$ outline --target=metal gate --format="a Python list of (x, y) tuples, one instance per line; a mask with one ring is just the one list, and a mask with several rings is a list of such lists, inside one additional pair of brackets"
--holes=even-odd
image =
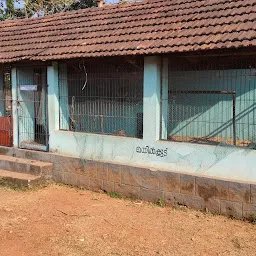
[(18, 139), (19, 147), (29, 149), (45, 151), (48, 151), (48, 123), (47, 100), (47, 86), (46, 82), (47, 78), (46, 73), (46, 67), (39, 67), (33, 68), (29, 67), (19, 68), (17, 74), (17, 80), (18, 84), (17, 93), (18, 122)]
[(0, 72), (1, 79), (0, 88), (0, 145), (3, 146), (12, 146), (13, 140), (13, 135), (12, 114), (12, 103), (11, 82), (11, 67), (9, 66), (3, 66), (2, 72)]

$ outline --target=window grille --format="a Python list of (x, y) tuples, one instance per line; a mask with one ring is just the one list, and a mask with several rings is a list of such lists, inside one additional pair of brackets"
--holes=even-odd
[(252, 57), (208, 57), (200, 57), (175, 57), (169, 58), (168, 83), (168, 90), (162, 88), (162, 139), (180, 142), (190, 142), (210, 144), (214, 144), (223, 143), (240, 146), (253, 146), (256, 138), (256, 115), (255, 108), (256, 86), (256, 58)]
[(60, 129), (69, 131), (104, 134), (142, 138), (143, 126), (143, 61), (140, 59), (126, 57), (128, 58), (118, 59), (114, 58), (110, 59), (99, 59), (92, 61), (87, 61), (81, 60), (76, 62), (60, 63), (59, 68), (59, 84), (60, 106)]

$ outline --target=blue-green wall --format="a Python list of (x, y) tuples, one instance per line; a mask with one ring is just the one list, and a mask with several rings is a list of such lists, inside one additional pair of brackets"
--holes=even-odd
[[(255, 111), (256, 83), (256, 69), (239, 69), (235, 70), (225, 70), (221, 71), (217, 70), (201, 71), (173, 71), (169, 72), (169, 89), (176, 91), (202, 90), (203, 91), (236, 91), (236, 132), (238, 140), (247, 140), (254, 141), (256, 137), (255, 122), (256, 118)], [(199, 137), (203, 136), (222, 137), (228, 139), (233, 137), (233, 128), (232, 123), (233, 108), (232, 95), (200, 94), (202, 95), (190, 94), (170, 94), (169, 101), (169, 111), (168, 134), (176, 136), (192, 136)]]
[[(142, 120), (137, 121), (137, 114), (143, 112), (143, 107), (142, 102), (137, 104), (126, 102), (121, 103), (107, 100), (103, 102), (99, 100), (99, 104), (97, 104), (97, 101), (91, 101), (89, 100), (85, 103), (76, 103), (74, 119), (76, 120), (76, 131), (84, 131), (109, 134), (119, 134), (123, 132), (127, 135), (136, 137), (137, 133), (137, 122), (142, 122)], [(80, 113), (85, 109), (89, 109), (93, 107), (92, 116), (86, 114)]]

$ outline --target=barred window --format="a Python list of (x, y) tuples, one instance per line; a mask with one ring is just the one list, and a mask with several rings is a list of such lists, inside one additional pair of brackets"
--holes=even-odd
[(60, 118), (60, 129), (69, 131), (115, 135), (142, 138), (143, 128), (143, 59), (126, 57), (128, 58), (111, 58), (97, 59), (89, 61), (80, 60), (75, 62), (60, 63), (59, 68), (59, 84)]
[(225, 143), (240, 146), (253, 146), (256, 138), (256, 113), (255, 108), (256, 86), (256, 58), (252, 57), (207, 57), (177, 57), (169, 59), (168, 82), (168, 89), (162, 87), (162, 139), (166, 139), (171, 141), (190, 142), (212, 144)]

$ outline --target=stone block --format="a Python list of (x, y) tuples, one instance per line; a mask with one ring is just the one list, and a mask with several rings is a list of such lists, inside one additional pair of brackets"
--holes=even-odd
[[(25, 155), (28, 151), (29, 153), (29, 151), (22, 149), (13, 148), (12, 154), (10, 154), (11, 151), (6, 154), (6, 155), (20, 158), (26, 158)], [(36, 160), (34, 159), (30, 158), (32, 159), (30, 160)], [(29, 159), (28, 157), (27, 159)]]
[(121, 178), (122, 166), (120, 165), (112, 164), (108, 164), (108, 181), (110, 181), (116, 183), (121, 184)]
[[(42, 166), (38, 165), (31, 164), (31, 165), (29, 164), (19, 163), (19, 165), (21, 169), (20, 170), (18, 166), (17, 165), (17, 169), (16, 170), (19, 171), (23, 170), (22, 173), (23, 171), (28, 173), (41, 175), (42, 174), (42, 170), (44, 169)], [(51, 163), (50, 166), (47, 166), (51, 168), (52, 167)], [(21, 167), (21, 165), (24, 165), (24, 168)], [(15, 170), (15, 167), (13, 167), (14, 169)], [(25, 171), (26, 170), (28, 171)]]
[(200, 210), (204, 210), (205, 208), (205, 206), (204, 199), (198, 196), (186, 194), (182, 194), (173, 192), (166, 192), (165, 195), (165, 201), (167, 205), (172, 205), (170, 206), (177, 205), (181, 205), (189, 207), (195, 209)]
[(256, 213), (256, 205), (254, 204), (243, 204), (243, 217), (248, 219), (249, 218), (253, 215), (255, 215)]
[(86, 189), (90, 189), (90, 178), (84, 175), (78, 175), (78, 183), (80, 188)]
[(43, 166), (41, 168), (41, 175), (44, 177), (51, 177), (53, 172), (53, 165), (51, 164)]
[(241, 183), (233, 182), (229, 182), (229, 199), (230, 201), (234, 201), (248, 203), (250, 202), (250, 184)]
[(54, 165), (54, 169), (61, 171), (68, 172), (76, 173), (78, 174), (82, 174), (84, 170), (84, 164), (82, 159), (78, 158), (61, 155), (53, 155), (51, 159), (51, 161)]
[(99, 192), (103, 191), (103, 181), (98, 179), (90, 178), (90, 190), (94, 191), (95, 192)]
[(12, 171), (11, 170), (12, 167), (9, 167), (9, 166), (8, 162), (4, 161), (1, 160), (0, 163), (0, 169), (4, 169)]
[(114, 192), (114, 182), (107, 181), (103, 180), (103, 190), (104, 192), (108, 192), (109, 193)]
[(76, 186), (79, 186), (78, 177), (78, 175), (70, 172), (63, 172), (63, 183), (69, 185), (78, 187)]
[[(39, 175), (41, 174), (41, 170), (40, 166), (34, 165), (36, 166), (31, 165), (30, 163), (18, 162), (13, 161), (9, 161), (5, 163), (5, 167), (4, 169), (8, 170), (13, 171), (30, 174)], [(4, 162), (2, 161), (0, 161), (0, 162)]]
[(10, 147), (0, 146), (0, 155), (7, 155), (11, 156), (13, 153), (13, 148)]
[(171, 172), (160, 171), (158, 172), (159, 182), (160, 190), (170, 192), (180, 192), (180, 174)]
[(250, 185), (251, 187), (250, 201), (252, 204), (256, 204), (256, 184), (252, 184)]
[(137, 199), (140, 198), (140, 188), (138, 187), (122, 184), (115, 184), (115, 192), (125, 197), (133, 199)]
[(205, 201), (209, 200), (211, 198), (215, 198), (215, 192), (216, 188), (215, 187), (215, 180), (213, 179), (202, 177), (196, 177), (196, 195), (197, 195), (205, 199)]
[(63, 172), (61, 171), (53, 171), (52, 179), (57, 183), (64, 183), (63, 180)]
[(205, 210), (207, 210), (212, 213), (220, 213), (220, 200), (218, 199), (209, 198), (208, 200), (205, 200)]
[(218, 180), (215, 181), (216, 189), (215, 197), (222, 200), (229, 200), (229, 196), (228, 181)]
[(97, 167), (97, 178), (100, 179), (104, 180), (108, 180), (108, 165), (109, 164), (105, 163), (98, 162)]
[(243, 217), (243, 206), (241, 202), (222, 201), (221, 201), (220, 210), (221, 208), (221, 214), (222, 214), (229, 217), (233, 217), (239, 219)]
[(195, 176), (183, 174), (182, 173), (180, 177), (181, 183), (181, 193), (185, 194), (189, 194), (194, 195), (195, 193)]
[(151, 190), (143, 188), (142, 187), (140, 197), (141, 199), (146, 201), (156, 203), (160, 201), (158, 200), (164, 200), (164, 193), (162, 191), (156, 190)]
[(158, 190), (159, 188), (159, 183), (158, 176), (156, 171), (152, 171), (148, 169), (144, 168), (140, 168), (127, 166), (124, 166), (122, 170), (122, 178), (121, 180), (122, 184), (130, 185), (135, 186), (146, 188), (154, 190)]
[(85, 168), (84, 172), (85, 176), (92, 178), (95, 178), (96, 180), (97, 176), (97, 162), (95, 161), (89, 160), (87, 161), (86, 162)]
[(20, 157), (28, 159), (40, 161), (45, 162), (51, 162), (52, 160), (52, 155), (53, 157), (55, 156), (50, 153), (46, 152), (35, 151), (25, 150), (23, 151), (19, 150), (16, 154), (17, 157)]

